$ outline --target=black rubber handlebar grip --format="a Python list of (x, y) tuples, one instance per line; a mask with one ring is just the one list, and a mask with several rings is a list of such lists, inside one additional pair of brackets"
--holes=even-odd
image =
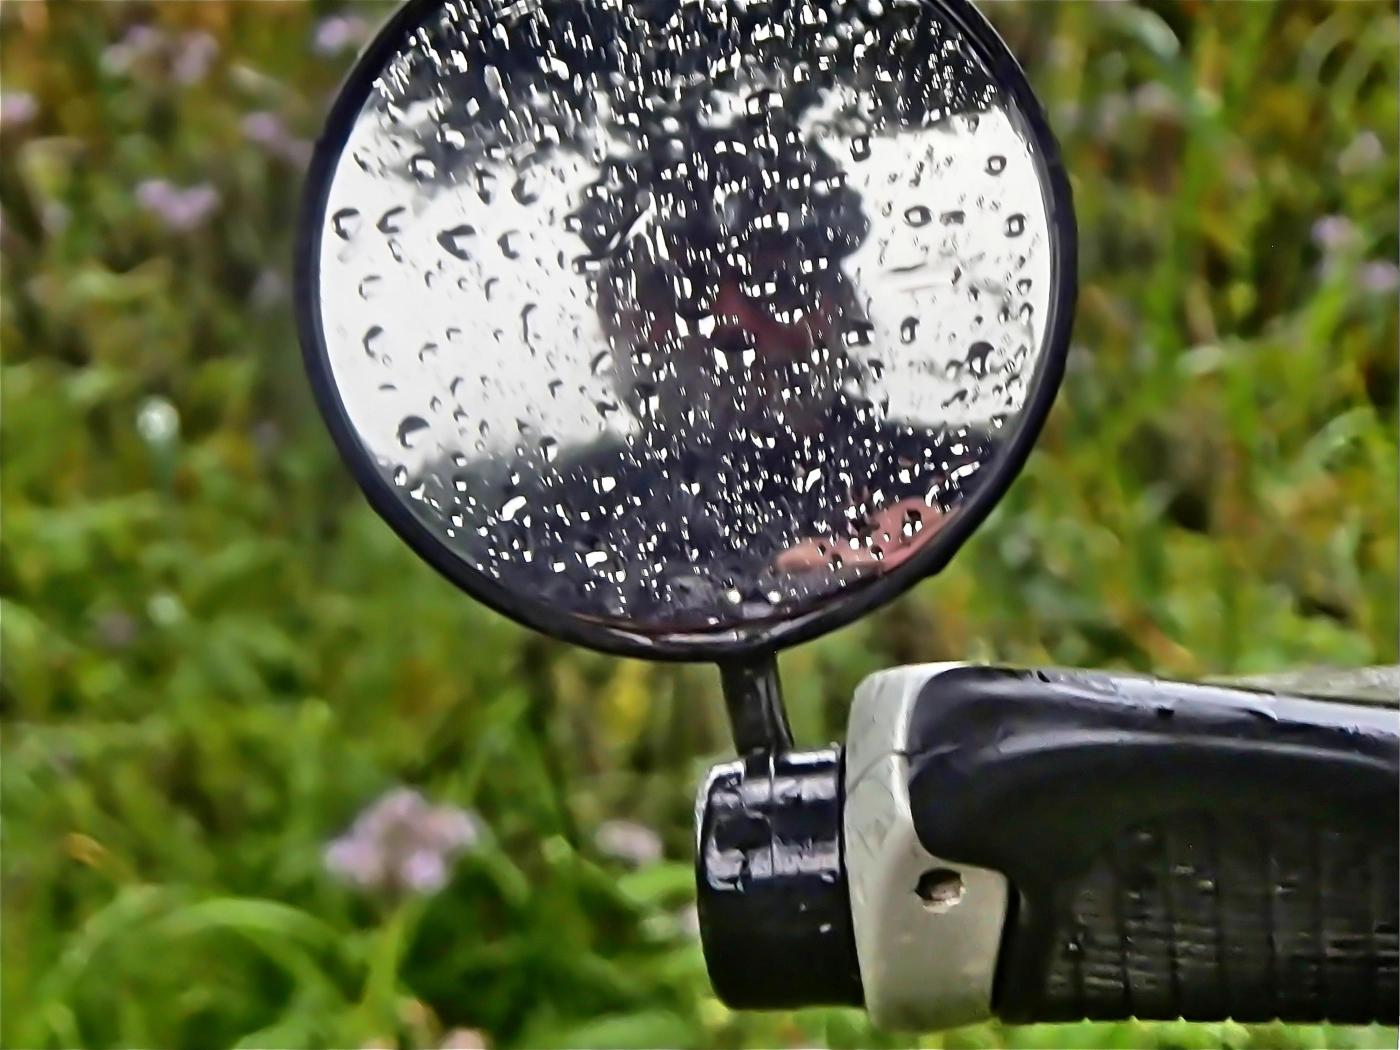
[(1400, 825), (1400, 713), (1386, 705), (1313, 699), (1097, 673), (962, 667), (935, 677), (915, 703), (908, 728), (909, 796), (917, 836), (931, 855), (1004, 873), (1012, 891), (993, 990), (993, 1012), (1009, 1021), (1140, 1018), (1362, 1023), (1397, 1019), (1397, 837)]

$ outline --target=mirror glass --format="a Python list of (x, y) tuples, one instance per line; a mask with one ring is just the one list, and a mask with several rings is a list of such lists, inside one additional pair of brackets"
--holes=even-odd
[(881, 577), (942, 562), (931, 554), (994, 471), (1023, 423), (1047, 353), (1058, 286), (1054, 200), (1026, 116), (996, 82), (957, 22), (937, 4), (918, 2), (618, 2), (460, 0), (409, 5), (352, 78), (321, 148), (324, 188), (309, 223), (315, 358), (322, 364), (381, 510), (393, 502), (417, 549), (464, 584), (535, 618), (598, 626), (650, 638), (734, 637), (818, 613)]

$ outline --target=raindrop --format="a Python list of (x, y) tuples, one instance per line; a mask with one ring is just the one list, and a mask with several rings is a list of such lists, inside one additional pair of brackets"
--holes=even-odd
[(1018, 213), (1008, 217), (1005, 223), (1005, 233), (1008, 238), (1012, 238), (1017, 237), (1023, 234), (1025, 229), (1025, 215)]
[(854, 160), (858, 162), (863, 161), (869, 158), (871, 154), (871, 144), (869, 136), (865, 135), (857, 135), (851, 139), (851, 154)]
[(904, 319), (901, 324), (900, 333), (901, 342), (907, 345), (913, 343), (916, 336), (919, 321), (918, 317), (910, 316)]
[(932, 212), (926, 207), (920, 205), (907, 208), (904, 213), (905, 222), (912, 227), (922, 227), (928, 225), (932, 219)]
[(407, 209), (403, 206), (395, 206), (385, 211), (376, 224), (377, 229), (383, 234), (393, 234), (402, 232), (397, 220)]
[(1007, 163), (1006, 157), (999, 155), (993, 155), (988, 158), (986, 166), (986, 172), (991, 175), (999, 175), (1005, 170)]
[(494, 198), (494, 184), (496, 180), (496, 176), (486, 169), (478, 168), (475, 173), (478, 196), (482, 203), (488, 205), (492, 203)]
[(526, 506), (527, 500), (525, 496), (521, 495), (517, 495), (507, 500), (501, 507), (499, 513), (499, 517), (504, 521), (509, 521), (513, 520), (517, 513)]
[(994, 348), (989, 342), (979, 341), (972, 344), (967, 355), (966, 362), (969, 369), (974, 376), (981, 378), (987, 374), (989, 366), (989, 360)]
[(939, 217), (941, 224), (945, 226), (958, 225), (962, 225), (965, 220), (965, 212), (960, 209), (948, 211), (941, 213)]
[(403, 487), (408, 483), (409, 477), (409, 472), (405, 466), (399, 465), (394, 470), (392, 476), (393, 484), (398, 487)]
[(429, 423), (420, 416), (411, 415), (406, 417), (400, 422), (397, 433), (400, 444), (405, 448), (414, 448), (429, 428)]
[(437, 164), (428, 154), (418, 154), (409, 160), (409, 169), (416, 179), (426, 182), (435, 179), (437, 175)]
[(356, 235), (360, 226), (362, 218), (359, 211), (354, 208), (342, 208), (334, 213), (332, 217), (332, 227), (337, 236), (348, 241)]
[(1023, 294), (1029, 293), (1032, 287), (1032, 280), (1029, 278), (1022, 278), (1017, 281), (1016, 286), (1018, 293)]
[(383, 278), (378, 275), (368, 275), (359, 282), (358, 288), (358, 292), (360, 299), (368, 301), (378, 294)]
[(378, 359), (382, 351), (380, 344), (384, 335), (384, 329), (376, 324), (368, 329), (362, 339), (362, 345), (366, 355), (372, 359)]
[(517, 246), (513, 242), (518, 235), (513, 231), (508, 231), (500, 236), (497, 242), (503, 255), (508, 259), (513, 260), (520, 258), (520, 252)]
[(461, 260), (467, 260), (471, 257), (467, 249), (467, 244), (476, 234), (475, 228), (467, 223), (440, 232), (437, 236), (438, 243), (448, 253)]
[(511, 189), (512, 195), (517, 202), (524, 205), (534, 204), (539, 198), (538, 193), (534, 192), (530, 185), (530, 181), (527, 174), (523, 174), (514, 181)]
[(847, 347), (863, 347), (871, 344), (873, 324), (865, 323), (857, 323), (849, 330), (843, 333), (843, 341)]

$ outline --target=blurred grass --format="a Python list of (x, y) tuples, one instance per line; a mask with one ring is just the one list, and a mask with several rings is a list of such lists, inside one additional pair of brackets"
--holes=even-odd
[[(611, 660), (541, 641), (461, 598), (402, 547), (358, 499), (310, 404), (286, 305), (289, 247), (301, 160), (351, 52), (334, 46), (384, 7), (354, 4), (345, 23), (326, 4), (8, 3), (0, 7), (3, 397), (0, 568), (3, 715), (3, 1043), (7, 1046), (439, 1046), (483, 1033), (492, 1046), (900, 1046), (914, 1040), (875, 1032), (853, 1010), (736, 1016), (712, 998), (688, 923), (691, 797), (702, 769), (728, 745), (712, 671)], [(890, 662), (960, 658), (1148, 669), (1180, 676), (1397, 660), (1397, 16), (1389, 3), (1182, 3), (987, 5), (1048, 106), (1072, 172), (1082, 238), (1082, 289), (1071, 374), (1026, 476), (952, 569), (875, 617), (782, 658), (796, 730), (809, 743), (838, 736), (851, 687)], [(362, 900), (325, 876), (320, 851), (379, 791), (401, 782), (480, 813), (490, 832), (440, 895), (396, 906)], [(1393, 1047), (1395, 1030), (1135, 1023), (1011, 1029), (988, 1025), (918, 1040), (925, 1047)], [(592, 829), (619, 815), (658, 829), (668, 860), (632, 871), (598, 851)]]

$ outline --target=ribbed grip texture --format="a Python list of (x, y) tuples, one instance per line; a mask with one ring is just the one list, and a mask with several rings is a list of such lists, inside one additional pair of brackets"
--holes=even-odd
[(1366, 1022), (1396, 1017), (1400, 986), (1397, 970), (1397, 844), (1392, 829), (1384, 826), (1322, 827), (1306, 817), (1281, 814), (1194, 812), (1140, 825), (1118, 836), (1084, 874), (1055, 893), (1052, 948), (1035, 1012), (1036, 1020), (1125, 1017)]

